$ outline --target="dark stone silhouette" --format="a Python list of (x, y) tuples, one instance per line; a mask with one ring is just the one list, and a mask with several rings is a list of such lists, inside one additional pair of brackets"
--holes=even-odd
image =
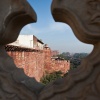
[(30, 78), (27, 76), (25, 74), (23, 70), (24, 69), (18, 69), (15, 65), (12, 58), (8, 56), (4, 48), (4, 44), (5, 45), (12, 42), (16, 40), (22, 28), (27, 24), (32, 22), (36, 22), (36, 18), (37, 19), (35, 11), (33, 10), (26, 0), (1, 0), (0, 3), (0, 100), (37, 100), (37, 96), (36, 96), (41, 90), (44, 86), (36, 81), (34, 78)]
[(93, 44), (94, 46), (94, 48), (91, 54), (84, 59), (81, 64), (77, 69), (70, 71), (68, 75), (64, 78), (60, 80), (58, 80), (45, 87), (40, 94), (40, 99), (38, 100), (100, 100), (100, 59), (100, 0), (53, 0), (51, 10), (52, 10), (52, 14), (56, 22), (57, 21), (67, 23), (72, 29), (77, 38), (81, 41), (89, 44)]
[(9, 57), (6, 52), (4, 48), (4, 44), (5, 45), (12, 42), (16, 40), (22, 27), (31, 22), (35, 22), (36, 20), (36, 15), (34, 11), (30, 6), (26, 0), (1, 0), (0, 3), (0, 100), (100, 100), (100, 47), (100, 0), (53, 0), (51, 10), (52, 8), (52, 14), (55, 20), (58, 21), (66, 23), (70, 25), (77, 38), (81, 41), (89, 44), (93, 44), (94, 46), (92, 53), (83, 60), (82, 63), (77, 69), (70, 71), (68, 75), (62, 79), (57, 80), (51, 83), (44, 87), (44, 86), (37, 82), (36, 82), (34, 78), (30, 78), (24, 74), (23, 70), (22, 69), (18, 69), (13, 62), (12, 58)]

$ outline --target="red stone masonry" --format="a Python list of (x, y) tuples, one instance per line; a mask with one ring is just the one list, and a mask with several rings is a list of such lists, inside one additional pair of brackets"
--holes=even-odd
[(44, 59), (45, 64), (44, 62), (45, 66), (44, 64), (44, 69), (46, 73), (51, 73), (57, 71), (61, 71), (64, 75), (70, 68), (70, 61), (62, 60), (55, 60), (51, 59), (52, 53), (50, 48), (49, 47), (45, 47), (44, 49), (45, 61)]
[(55, 71), (60, 71), (60, 70), (64, 73), (66, 73), (70, 68), (70, 62), (57, 60), (52, 60), (51, 57), (51, 49), (47, 47), (43, 48), (45, 49), (41, 51), (39, 50), (30, 50), (29, 48), (27, 49), (13, 46), (9, 47), (11, 46), (6, 46), (7, 53), (13, 58), (15, 63), (18, 68), (23, 68), (25, 73), (29, 76), (32, 77), (33, 77), (39, 82), (41, 78), (45, 73), (46, 72), (51, 73)]

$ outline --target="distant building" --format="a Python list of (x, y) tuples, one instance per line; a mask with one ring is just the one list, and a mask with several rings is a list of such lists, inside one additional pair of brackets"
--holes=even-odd
[(33, 45), (34, 43), (33, 47), (34, 49), (43, 50), (44, 46), (44, 42), (43, 44), (42, 40), (38, 39), (37, 37), (33, 36)]
[(8, 45), (13, 45), (22, 47), (31, 48), (38, 50), (43, 50), (43, 47), (44, 43), (36, 37), (33, 35), (19, 35), (18, 39), (14, 42)]
[(51, 50), (52, 56), (56, 56), (59, 55), (59, 51), (57, 50), (53, 50), (52, 52)]

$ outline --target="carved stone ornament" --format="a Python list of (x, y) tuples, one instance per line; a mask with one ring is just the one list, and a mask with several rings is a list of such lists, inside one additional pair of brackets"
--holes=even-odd
[(12, 42), (16, 40), (23, 26), (24, 26), (29, 23), (37, 21), (36, 20), (36, 15), (34, 11), (30, 6), (26, 0), (0, 0), (0, 100), (100, 100), (100, 0), (53, 0), (51, 10), (55, 21), (63, 22), (69, 24), (78, 39), (83, 42), (94, 45), (94, 48), (90, 55), (84, 59), (82, 63), (77, 69), (70, 71), (68, 75), (65, 78), (57, 80), (56, 81), (51, 83), (44, 87), (43, 85), (37, 82), (34, 78), (30, 78), (24, 74), (23, 70), (16, 67), (11, 57), (8, 56), (4, 48), (4, 44), (5, 45)]
[(25, 74), (23, 70), (16, 67), (14, 63), (12, 58), (8, 56), (8, 55), (5, 50), (4, 45), (5, 45), (12, 42), (16, 40), (23, 26), (24, 26), (29, 23), (34, 22), (36, 22), (37, 19), (36, 14), (29, 4), (26, 0), (0, 0), (0, 100), (37, 100), (37, 95), (41, 90), (44, 86), (37, 82), (34, 78), (30, 78), (27, 76)]

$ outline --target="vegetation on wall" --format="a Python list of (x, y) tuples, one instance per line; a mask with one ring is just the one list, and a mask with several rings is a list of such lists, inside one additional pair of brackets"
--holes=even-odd
[[(56, 56), (57, 57), (59, 57), (55, 60), (59, 59), (62, 60), (70, 60), (70, 70), (77, 68), (81, 63), (82, 59), (83, 59), (89, 54), (85, 53), (76, 53), (72, 55), (68, 52), (64, 53), (63, 53)], [(59, 78), (62, 78), (68, 75), (68, 72), (65, 73), (67, 74), (64, 74), (60, 71), (56, 72), (55, 72), (48, 74), (47, 74), (41, 78), (40, 82), (46, 85), (47, 84), (54, 81)]]
[(62, 78), (63, 76), (63, 75), (61, 71), (57, 71), (59, 72), (55, 72), (48, 74), (47, 74), (43, 77), (41, 78), (40, 82), (46, 85), (47, 84), (54, 81), (59, 78)]
[(71, 54), (68, 52), (63, 52), (62, 54), (56, 55), (60, 58), (62, 58), (66, 60), (70, 60), (70, 68), (71, 70), (76, 68), (80, 65), (82, 61), (88, 54), (89, 53), (77, 53)]

